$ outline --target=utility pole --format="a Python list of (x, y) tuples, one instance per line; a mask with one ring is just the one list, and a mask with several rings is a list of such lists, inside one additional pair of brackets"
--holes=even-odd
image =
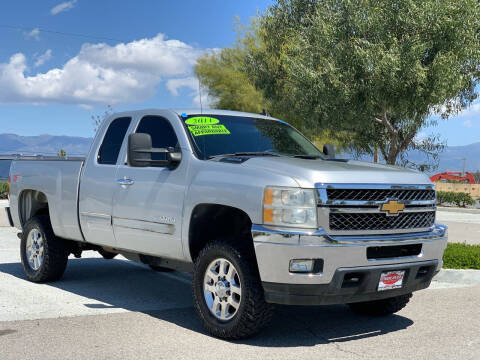
[(463, 165), (462, 176), (465, 176), (465, 170), (466, 158), (462, 158), (461, 160), (463, 161)]

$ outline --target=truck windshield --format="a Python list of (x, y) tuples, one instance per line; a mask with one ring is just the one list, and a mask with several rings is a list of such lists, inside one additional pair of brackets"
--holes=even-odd
[(224, 154), (232, 154), (247, 155), (244, 153), (257, 154), (267, 153), (290, 156), (305, 156), (317, 158), (323, 158), (322, 154), (310, 141), (288, 124), (281, 121), (245, 117), (222, 115), (203, 115), (193, 115), (182, 118), (195, 148), (199, 158), (205, 159)]

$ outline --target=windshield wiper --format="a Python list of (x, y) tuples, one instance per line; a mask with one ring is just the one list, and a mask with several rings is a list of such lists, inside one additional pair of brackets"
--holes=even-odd
[(276, 157), (283, 156), (277, 153), (265, 151), (266, 152), (240, 152), (225, 154), (221, 154), (209, 156), (208, 159), (211, 159), (219, 157), (223, 157), (242, 156), (274, 156)]
[(325, 159), (320, 155), (303, 154), (299, 155), (295, 155), (292, 157), (296, 158), (311, 159)]

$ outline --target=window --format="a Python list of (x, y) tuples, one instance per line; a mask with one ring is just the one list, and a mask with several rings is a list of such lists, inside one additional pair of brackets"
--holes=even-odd
[(106, 133), (98, 154), (97, 160), (99, 164), (115, 165), (126, 133), (132, 119), (128, 117), (124, 117), (115, 119), (110, 125)]
[[(150, 135), (152, 139), (152, 148), (166, 148), (171, 147), (175, 148), (178, 147), (178, 140), (176, 135), (169, 121), (164, 118), (156, 116), (146, 116), (141, 120), (139, 125), (135, 133), (146, 133)], [(162, 153), (152, 154), (152, 160), (166, 160), (166, 154)]]

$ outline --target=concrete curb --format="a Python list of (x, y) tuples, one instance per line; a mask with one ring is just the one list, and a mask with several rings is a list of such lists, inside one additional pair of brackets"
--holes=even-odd
[(442, 269), (433, 280), (430, 288), (435, 289), (452, 288), (463, 287), (480, 286), (480, 270), (472, 270), (468, 269), (464, 270), (446, 269)]
[(458, 208), (452, 207), (454, 208), (449, 207), (445, 207), (437, 206), (437, 211), (446, 212), (464, 213), (480, 215), (480, 209), (470, 208)]

